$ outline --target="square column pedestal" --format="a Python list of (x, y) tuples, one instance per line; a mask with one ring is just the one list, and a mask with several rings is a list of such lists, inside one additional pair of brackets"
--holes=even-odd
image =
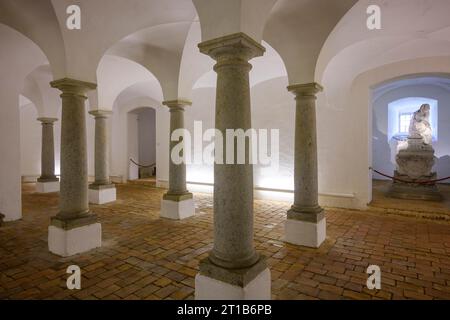
[(114, 184), (104, 185), (98, 185), (93, 184), (89, 185), (89, 203), (94, 204), (103, 204), (116, 201), (116, 189)]
[(175, 220), (180, 220), (194, 216), (195, 212), (195, 206), (192, 193), (188, 193), (183, 195), (177, 195), (165, 194), (162, 199), (160, 217)]
[(271, 300), (271, 274), (268, 268), (264, 257), (262, 257), (256, 264), (249, 268), (243, 269), (227, 269), (214, 265), (207, 258), (200, 262), (200, 273), (197, 274), (195, 280), (195, 300)]
[(43, 182), (37, 181), (36, 184), (36, 192), (39, 193), (48, 193), (59, 192), (60, 190), (60, 184), (59, 180), (55, 180), (57, 181), (49, 181)]
[[(297, 245), (314, 248), (319, 248), (321, 244), (325, 241), (326, 235), (326, 219), (323, 210), (321, 213), (315, 214), (301, 214), (298, 218), (294, 219), (289, 217), (290, 213), (288, 211), (288, 218), (285, 223), (285, 241), (292, 244)], [(296, 216), (296, 213), (292, 214)]]
[(52, 217), (48, 232), (48, 241), (49, 251), (57, 255), (64, 257), (70, 256), (88, 251), (95, 248), (101, 247), (102, 243), (102, 228), (95, 215), (89, 214), (91, 215), (68, 220), (63, 220), (57, 217)]

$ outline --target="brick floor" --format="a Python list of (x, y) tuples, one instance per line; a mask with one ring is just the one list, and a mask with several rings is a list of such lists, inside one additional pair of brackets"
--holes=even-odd
[[(25, 184), (23, 195), (23, 220), (7, 223), (0, 228), (0, 299), (194, 299), (194, 280), (199, 260), (207, 255), (212, 246), (212, 199), (211, 195), (195, 194), (198, 211), (195, 216), (182, 222), (159, 219), (160, 200), (164, 190), (142, 185), (118, 185), (118, 202), (101, 206), (90, 206), (102, 223), (104, 244), (102, 248), (70, 258), (61, 258), (49, 253), (47, 247), (47, 229), (49, 218), (57, 212), (58, 199), (56, 194), (42, 195), (33, 193), (34, 184)], [(318, 250), (287, 245), (282, 241), (285, 212), (290, 207), (288, 203), (268, 201), (255, 201), (255, 244), (258, 250), (267, 256), (272, 275), (272, 293), (274, 299), (450, 299), (450, 223), (443, 221), (435, 221), (382, 214), (379, 210), (366, 212), (332, 209), (327, 209), (328, 234), (326, 242)], [(74, 263), (82, 269), (82, 290), (69, 291), (66, 287), (66, 268)], [(373, 291), (366, 289), (366, 268), (372, 264), (380, 265), (382, 272), (382, 289)]]

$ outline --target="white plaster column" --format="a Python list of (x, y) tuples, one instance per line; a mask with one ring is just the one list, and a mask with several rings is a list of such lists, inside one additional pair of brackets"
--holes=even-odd
[(324, 210), (318, 205), (318, 187), (317, 142), (316, 117), (316, 94), (324, 89), (319, 84), (315, 83), (288, 86), (288, 90), (296, 95), (295, 140), (294, 189), (294, 204), (287, 214), (287, 220), (285, 224), (285, 231), (286, 241), (293, 244), (317, 248), (322, 244), (326, 237), (326, 220)]
[[(224, 146), (223, 151), (223, 164), (216, 162), (214, 169), (214, 247), (209, 256), (200, 263), (200, 273), (196, 276), (195, 291), (196, 299), (270, 299), (271, 295), (270, 273), (265, 258), (256, 252), (253, 241), (253, 167), (248, 160), (248, 145), (246, 152), (247, 156), (245, 164), (236, 164), (237, 149), (235, 144), (234, 151), (235, 164), (226, 164), (228, 148)], [(253, 58), (264, 54), (265, 48), (244, 33), (237, 33), (217, 39), (210, 40), (199, 44), (200, 51), (210, 56), (217, 61), (214, 69), (217, 74), (216, 109), (215, 125), (225, 138), (227, 129), (235, 130), (240, 129), (247, 130), (251, 128), (251, 114), (249, 73), (252, 67), (248, 61)]]
[(109, 173), (109, 142), (110, 144), (108, 125), (108, 119), (112, 112), (104, 110), (96, 110), (88, 112), (95, 117), (95, 182), (89, 185), (89, 202), (95, 204), (103, 204), (115, 201), (116, 199), (116, 190), (115, 185), (111, 183)]
[(51, 219), (48, 238), (49, 250), (54, 253), (61, 256), (69, 256), (101, 246), (101, 225), (97, 220), (97, 216), (89, 212), (88, 197), (87, 147), (86, 134), (86, 113), (85, 102), (87, 92), (96, 88), (96, 84), (65, 78), (51, 82), (51, 86), (62, 91), (61, 154), (61, 172), (59, 213)]
[(171, 101), (164, 101), (163, 104), (169, 108), (170, 114), (170, 135), (169, 172), (169, 190), (163, 197), (161, 205), (161, 217), (176, 220), (187, 218), (193, 216), (195, 213), (195, 206), (192, 193), (188, 192), (186, 185), (186, 164), (183, 162), (178, 164), (173, 161), (171, 154), (174, 147), (183, 142), (183, 138), (180, 138), (179, 141), (172, 141), (171, 137), (173, 132), (178, 129), (184, 129), (184, 113), (185, 107), (191, 105), (191, 101), (176, 100)]
[(59, 119), (53, 118), (45, 118), (44, 117), (36, 119), (42, 123), (42, 133), (41, 156), (41, 176), (37, 179), (36, 188), (37, 193), (44, 193), (59, 192), (59, 180), (55, 174), (55, 165), (54, 142), (54, 123)]

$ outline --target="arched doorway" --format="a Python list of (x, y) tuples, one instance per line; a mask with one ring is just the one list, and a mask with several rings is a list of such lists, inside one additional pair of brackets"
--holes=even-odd
[(385, 176), (393, 176), (396, 169), (396, 158), (398, 151), (398, 146), (407, 139), (410, 119), (412, 113), (418, 110), (422, 104), (430, 104), (430, 124), (432, 128), (432, 144), (435, 154), (435, 163), (432, 172), (436, 172), (438, 180), (450, 176), (450, 127), (447, 120), (450, 115), (450, 74), (416, 74), (388, 80), (372, 88), (371, 108), (372, 116), (372, 160), (372, 167), (381, 174), (374, 172), (372, 183), (372, 199), (371, 206), (382, 206), (401, 210), (422, 211), (439, 214), (450, 213), (450, 187), (448, 180), (439, 182), (438, 188), (444, 198), (444, 202), (432, 204), (420, 203), (420, 201), (410, 200), (389, 199), (388, 191), (393, 179)]
[(128, 180), (153, 179), (156, 175), (156, 113), (155, 109), (148, 107), (142, 107), (132, 110), (127, 113), (127, 149), (129, 162), (128, 171)]

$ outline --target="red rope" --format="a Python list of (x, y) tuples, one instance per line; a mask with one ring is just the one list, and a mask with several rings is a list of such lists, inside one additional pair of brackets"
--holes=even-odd
[(425, 185), (432, 184), (450, 179), (450, 176), (448, 177), (443, 178), (434, 180), (422, 181), (410, 181), (397, 178), (387, 175), (376, 170), (371, 167), (369, 169), (376, 173), (380, 175), (391, 179), (395, 181), (398, 181), (403, 183), (416, 184), (421, 184)]
[(143, 165), (139, 164), (132, 159), (130, 157), (130, 161), (134, 164), (139, 167), (144, 168), (154, 167), (156, 164), (155, 162), (155, 164), (147, 165)]

